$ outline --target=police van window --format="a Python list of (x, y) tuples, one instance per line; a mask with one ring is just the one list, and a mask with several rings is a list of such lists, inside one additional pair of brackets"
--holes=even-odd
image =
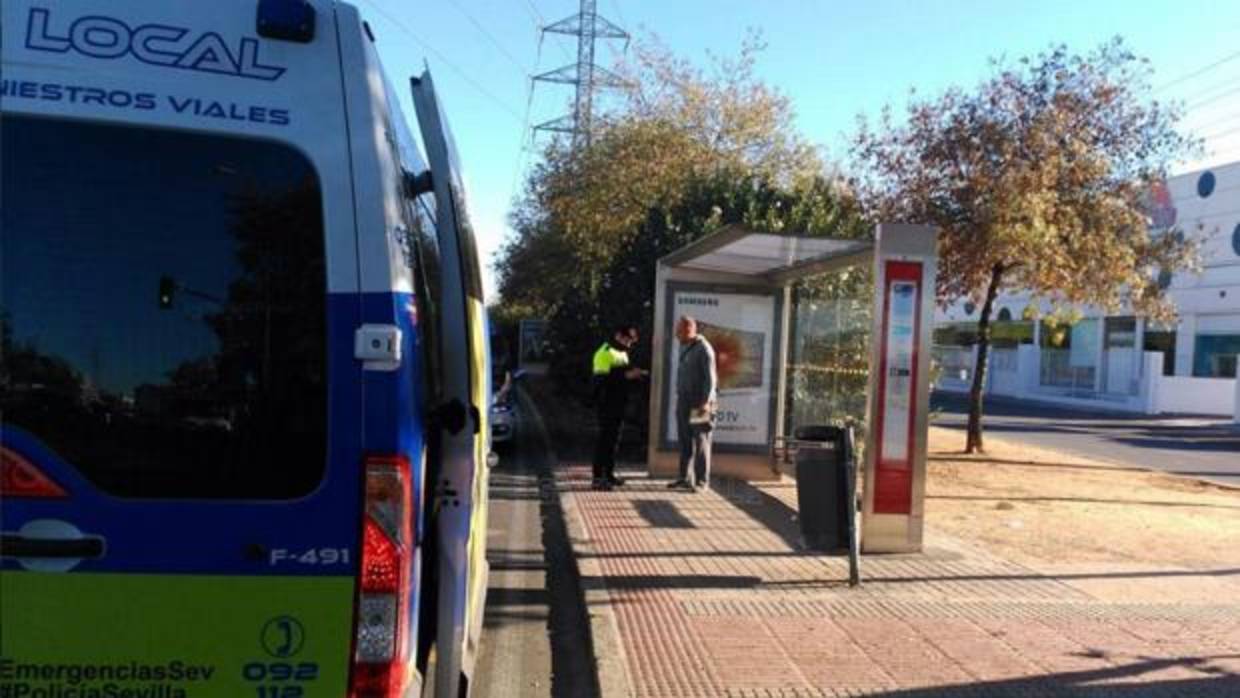
[(437, 402), (440, 398), (442, 362), (442, 348), (439, 341), (442, 324), (439, 291), (441, 280), (441, 263), (435, 225), (424, 202), (424, 196), (408, 204), (406, 209), (412, 223), (415, 265), (415, 293), (420, 319), (419, 327), (426, 360), (426, 368), (424, 378), (430, 401)]
[(239, 138), (6, 115), (0, 133), (2, 218), (0, 222), (0, 313), (3, 330), (0, 403), (5, 440), (31, 436), (103, 491), (121, 497), (282, 499), (306, 495), (321, 481), (326, 458), (327, 407), (324, 240), (319, 183), (310, 162), (287, 146)]
[(484, 300), (483, 295), (483, 284), (476, 242), (471, 222), (468, 216), (466, 203), (463, 199), (463, 192), (455, 192), (457, 195), (454, 202), (456, 210), (458, 233), (461, 248), (460, 252), (463, 267), (462, 271), (467, 294), (480, 302)]

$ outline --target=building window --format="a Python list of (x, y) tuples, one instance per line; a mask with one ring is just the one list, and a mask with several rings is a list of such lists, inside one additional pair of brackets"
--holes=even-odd
[(1007, 320), (997, 322), (993, 325), (991, 333), (993, 345), (997, 348), (1014, 348), (1021, 344), (1033, 344), (1034, 323), (1030, 321), (1015, 321)]
[(1193, 375), (1197, 377), (1213, 377), (1234, 378), (1237, 374), (1237, 356), (1240, 352), (1240, 334), (1220, 334), (1218, 335), (1197, 335), (1195, 344)]
[(977, 325), (972, 323), (947, 323), (936, 327), (933, 332), (933, 342), (935, 346), (956, 347), (968, 347), (977, 343)]
[(1175, 376), (1176, 334), (1175, 330), (1157, 330), (1147, 328), (1144, 334), (1143, 351), (1148, 352), (1161, 352), (1163, 356), (1162, 376)]
[(1104, 349), (1129, 349), (1135, 346), (1136, 322), (1135, 317), (1109, 317), (1105, 319)]
[(1207, 198), (1213, 193), (1216, 183), (1215, 175), (1212, 172), (1208, 171), (1200, 175), (1197, 184), (1197, 192), (1201, 198)]

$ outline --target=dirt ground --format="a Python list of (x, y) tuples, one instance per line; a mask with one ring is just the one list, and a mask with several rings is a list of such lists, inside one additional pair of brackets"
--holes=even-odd
[(963, 455), (963, 433), (932, 427), (930, 432), (926, 514), (928, 537), (940, 531), (1010, 560), (1038, 568), (1123, 564), (1148, 568), (1174, 568), (1209, 571), (1212, 576), (1234, 578), (1240, 575), (1240, 491), (1191, 479), (1115, 465), (1005, 441), (988, 435), (986, 455)]

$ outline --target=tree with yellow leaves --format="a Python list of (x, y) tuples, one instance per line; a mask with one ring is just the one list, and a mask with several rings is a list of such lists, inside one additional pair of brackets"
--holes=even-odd
[(992, 75), (971, 92), (953, 88), (934, 98), (911, 98), (904, 123), (896, 124), (888, 108), (876, 130), (862, 123), (853, 145), (858, 169), (856, 184), (872, 218), (932, 224), (939, 229), (938, 298), (943, 305), (969, 298), (979, 307), (977, 364), (971, 389), (966, 452), (982, 451), (982, 402), (995, 300), (1003, 290), (1025, 289), (1059, 307), (1090, 303), (1113, 312), (1125, 304), (1147, 317), (1166, 319), (1175, 312), (1157, 281), (1159, 270), (1179, 271), (1195, 265), (1195, 245), (1174, 231), (1152, 232), (1145, 203), (1152, 186), (1166, 177), (1170, 166), (1192, 154), (1197, 145), (1176, 130), (1178, 109), (1149, 99), (1147, 64), (1116, 39), (1085, 55), (1072, 54), (1062, 45), (1012, 65), (994, 62)]

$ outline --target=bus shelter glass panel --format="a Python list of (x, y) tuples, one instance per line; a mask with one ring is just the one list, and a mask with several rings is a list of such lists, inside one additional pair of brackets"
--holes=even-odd
[(863, 443), (867, 406), (867, 388), (873, 320), (873, 272), (867, 265), (850, 267), (835, 273), (818, 275), (799, 282), (794, 289), (792, 333), (787, 372), (787, 396), (785, 433), (792, 435), (797, 426), (816, 424), (841, 424), (850, 422), (858, 426), (858, 444)]

